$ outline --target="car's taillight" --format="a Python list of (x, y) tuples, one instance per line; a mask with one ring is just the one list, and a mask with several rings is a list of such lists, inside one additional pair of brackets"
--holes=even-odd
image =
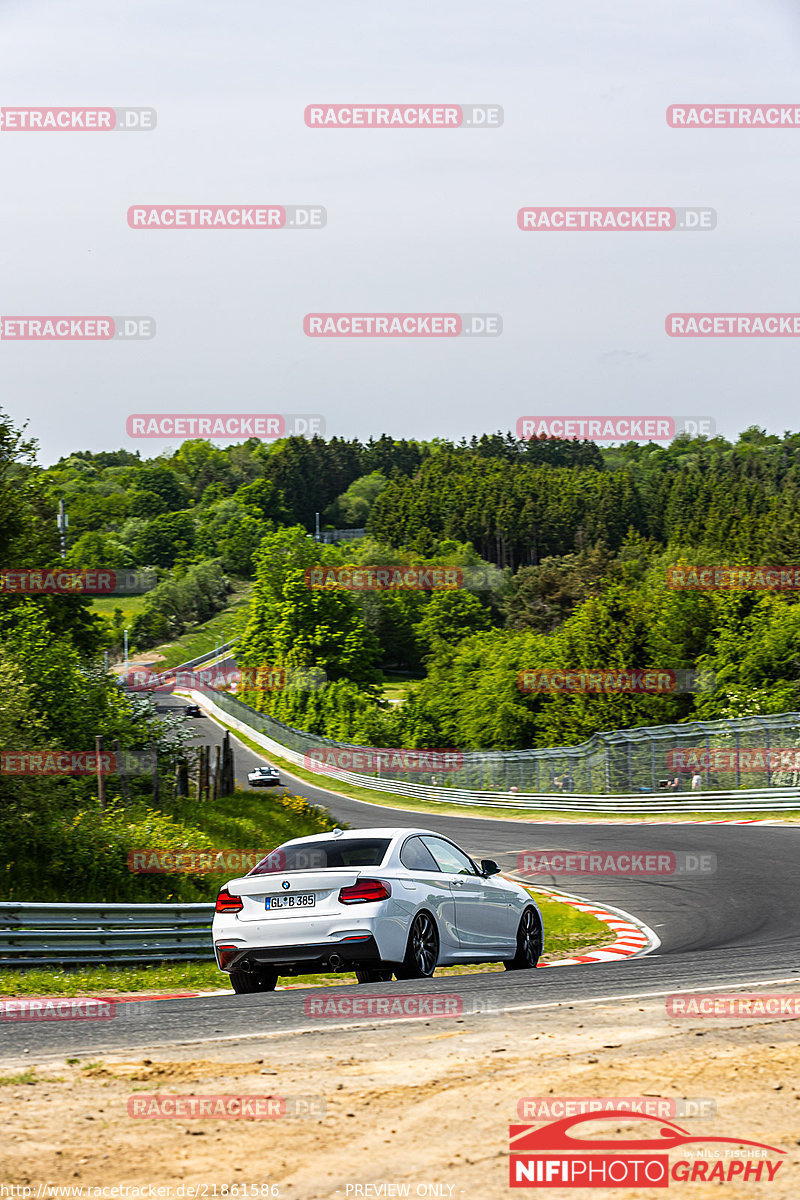
[(243, 910), (243, 903), (241, 897), (230, 894), (227, 889), (223, 888), (218, 895), (216, 903), (216, 913), (234, 913)]
[(389, 883), (373, 879), (359, 879), (355, 885), (341, 889), (339, 893), (339, 901), (344, 904), (348, 904), (383, 901), (391, 896), (391, 887)]

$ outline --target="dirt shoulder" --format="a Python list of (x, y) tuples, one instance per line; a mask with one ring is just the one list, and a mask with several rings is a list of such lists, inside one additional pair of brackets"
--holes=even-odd
[[(379, 1024), (359, 1031), (264, 1037), (175, 1048), (152, 1056), (109, 1056), (100, 1063), (65, 1061), (4, 1067), (0, 1097), (5, 1135), (0, 1153), (0, 1182), (82, 1186), (85, 1198), (90, 1187), (157, 1184), (172, 1188), (162, 1196), (188, 1196), (188, 1185), (205, 1185), (207, 1196), (223, 1195), (222, 1186), (239, 1184), (238, 1195), (269, 1195), (244, 1188), (275, 1184), (273, 1195), (311, 1200), (407, 1194), (485, 1200), (508, 1197), (508, 1125), (519, 1121), (518, 1104), (524, 1097), (657, 1097), (713, 1101), (717, 1115), (670, 1117), (694, 1136), (738, 1137), (769, 1143), (787, 1152), (774, 1181), (734, 1185), (735, 1194), (784, 1200), (797, 1195), (800, 1054), (796, 1021), (667, 1019), (663, 999), (582, 1004), (524, 1012)], [(299, 1098), (300, 1109), (317, 1115), (244, 1120), (135, 1118), (128, 1115), (127, 1100), (157, 1095), (237, 1095)], [(693, 1200), (719, 1195), (716, 1183), (693, 1182), (682, 1193)], [(664, 1195), (661, 1189), (629, 1189), (630, 1200)], [(627, 1127), (616, 1122), (591, 1128), (611, 1136)], [(644, 1132), (631, 1121), (630, 1137), (654, 1136), (654, 1125)], [(28, 1070), (33, 1082), (13, 1082), (14, 1074)], [(586, 1194), (572, 1189), (558, 1189), (563, 1198)]]

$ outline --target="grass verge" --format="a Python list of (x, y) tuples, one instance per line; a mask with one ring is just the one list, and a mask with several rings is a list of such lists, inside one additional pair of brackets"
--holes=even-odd
[(159, 669), (168, 669), (198, 657), (215, 649), (218, 644), (223, 644), (242, 633), (247, 622), (249, 601), (252, 590), (252, 582), (234, 581), (234, 590), (226, 607), (208, 621), (189, 630), (175, 640), (152, 648), (147, 653), (157, 657)]
[(124, 621), (123, 627), (128, 626), (134, 616), (142, 611), (145, 597), (143, 594), (133, 596), (107, 597), (94, 598), (92, 602), (92, 612), (112, 619), (115, 610), (122, 610)]
[[(143, 993), (203, 991), (217, 989), (230, 990), (227, 978), (211, 963), (182, 963), (135, 967), (98, 966), (73, 970), (62, 969), (0, 970), (0, 997), (105, 995)], [(592, 916), (537, 894), (534, 889), (529, 889), (541, 908), (545, 932), (545, 961), (552, 961), (611, 943), (615, 936), (607, 926)], [(282, 979), (278, 987), (294, 988), (341, 985), (356, 982), (353, 973), (313, 974)], [(492, 972), (498, 970), (497, 964), (482, 964), (474, 966), (459, 966), (439, 969), (436, 975), (454, 975)]]

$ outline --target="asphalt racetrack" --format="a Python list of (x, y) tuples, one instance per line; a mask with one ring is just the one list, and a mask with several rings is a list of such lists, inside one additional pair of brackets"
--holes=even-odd
[[(391, 994), (458, 993), (466, 1011), (531, 1011), (532, 1022), (550, 1006), (585, 1003), (619, 997), (650, 997), (678, 992), (800, 982), (800, 922), (797, 917), (797, 887), (800, 828), (784, 826), (645, 824), (539, 824), (528, 819), (505, 820), (416, 813), (346, 799), (299, 781), (287, 779), (288, 789), (328, 808), (334, 817), (353, 826), (422, 826), (445, 833), (476, 857), (495, 858), (504, 870), (517, 870), (519, 853), (532, 850), (679, 851), (715, 856), (715, 870), (692, 875), (634, 878), (612, 876), (534, 875), (531, 881), (622, 908), (651, 927), (662, 941), (655, 953), (618, 962), (584, 964), (520, 972), (498, 972), (391, 983)], [(305, 988), (260, 995), (216, 995), (119, 1004), (115, 1020), (0, 1023), (0, 1057), (8, 1059), (145, 1049), (275, 1035), (319, 1027), (318, 1019), (304, 1012)], [(235, 741), (237, 782), (246, 786), (246, 773), (264, 759)], [(198, 740), (220, 742), (223, 731), (209, 718), (198, 719)], [(336, 988), (337, 999), (350, 994), (378, 994), (385, 984)], [(345, 1027), (370, 1026), (370, 1017), (351, 1016)], [(331, 1034), (345, 1023), (334, 1021), (325, 1024)]]

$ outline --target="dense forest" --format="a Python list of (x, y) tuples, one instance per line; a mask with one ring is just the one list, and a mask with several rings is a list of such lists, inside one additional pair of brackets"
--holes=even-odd
[[(499, 433), (461, 442), (287, 438), (269, 445), (254, 439), (222, 449), (198, 440), (151, 460), (125, 450), (75, 453), (46, 469), (36, 465), (34, 445), (5, 421), (0, 462), (0, 544), (9, 567), (58, 562), (57, 505), (63, 499), (70, 520), (65, 560), (75, 567), (153, 568), (159, 581), (130, 623), (131, 648), (146, 650), (223, 609), (233, 581), (252, 580), (249, 621), (236, 653), (242, 668), (320, 668), (326, 687), (247, 692), (247, 701), (289, 723), (329, 736), (378, 745), (514, 748), (575, 743), (602, 729), (800, 708), (796, 628), (800, 614), (793, 592), (679, 592), (667, 585), (667, 568), (678, 563), (800, 565), (800, 435), (770, 436), (752, 427), (736, 441), (678, 438), (668, 447), (635, 443), (603, 450), (591, 442), (516, 439)], [(98, 665), (104, 650), (119, 656), (120, 616), (98, 615), (79, 597), (1, 598), (2, 669), (19, 681), (13, 705), (31, 705), (30, 726), (60, 740), (86, 739), (97, 727), (134, 729)], [(712, 691), (667, 695), (546, 695), (520, 691), (519, 672), (542, 667), (700, 668), (717, 681)], [(465, 586), (450, 590), (351, 590), (342, 585), (309, 586), (307, 572), (316, 566), (381, 565), (448, 566), (465, 571)], [(313, 537), (317, 518), (324, 529), (365, 529), (366, 536), (330, 545)], [(384, 700), (386, 672), (415, 681), (402, 704)]]

